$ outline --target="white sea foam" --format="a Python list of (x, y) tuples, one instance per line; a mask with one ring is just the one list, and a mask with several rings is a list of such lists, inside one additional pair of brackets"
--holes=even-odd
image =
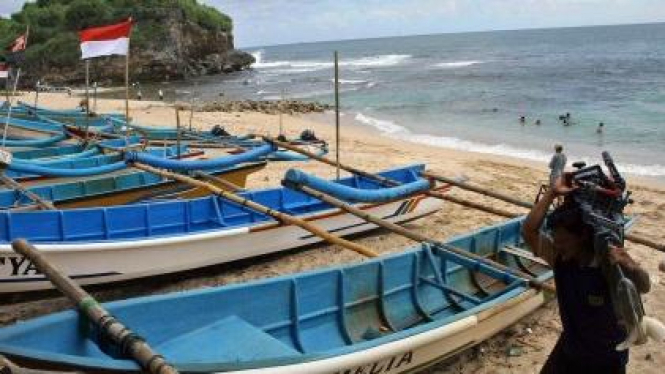
[[(533, 161), (547, 163), (552, 155), (539, 150), (523, 148), (505, 144), (498, 144), (492, 145), (451, 137), (437, 136), (426, 134), (414, 134), (408, 129), (392, 121), (375, 118), (358, 112), (355, 117), (356, 122), (376, 128), (386, 136), (416, 143), (450, 149), (512, 157)], [(625, 163), (619, 163), (617, 166), (621, 172), (642, 176), (659, 177), (665, 176), (665, 165), (654, 164), (650, 165), (644, 165)], [(569, 155), (569, 159), (582, 160), (589, 164), (593, 164), (603, 162), (599, 159), (594, 159), (576, 156), (577, 155)]]
[(432, 65), (436, 68), (451, 69), (457, 68), (461, 68), (484, 63), (484, 61), (474, 60), (470, 60), (466, 61), (459, 61), (443, 62)]
[[(331, 61), (303, 60), (297, 60), (291, 61), (287, 60), (281, 61), (264, 61), (264, 51), (260, 50), (251, 53), (257, 61), (252, 66), (256, 69), (263, 70), (269, 73), (275, 74), (296, 73), (303, 73), (316, 71), (326, 69), (332, 69), (335, 64)], [(411, 58), (411, 55), (389, 54), (391, 55), (380, 55), (355, 59), (343, 60), (340, 61), (340, 66), (344, 67), (357, 68), (386, 67), (400, 64)]]
[(359, 113), (355, 116), (355, 120), (363, 124), (371, 126), (376, 128), (382, 132), (386, 135), (405, 134), (409, 133), (408, 129), (396, 124), (391, 121), (378, 119), (362, 114), (364, 113)]

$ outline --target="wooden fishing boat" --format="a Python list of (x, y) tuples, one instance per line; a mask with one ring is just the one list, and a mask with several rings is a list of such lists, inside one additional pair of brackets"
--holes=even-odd
[(17, 140), (27, 140), (49, 136), (60, 135), (64, 133), (64, 128), (55, 124), (39, 121), (16, 118), (11, 118), (7, 119), (5, 116), (0, 122), (0, 134), (4, 134), (6, 123), (8, 123), (7, 130), (7, 137)]
[[(15, 292), (51, 288), (50, 284), (42, 275), (30, 270), (29, 261), (24, 261), (12, 252), (9, 242), (20, 237), (39, 245), (50, 259), (83, 284), (110, 282), (181, 271), (277, 252), (318, 242), (320, 238), (299, 227), (281, 224), (266, 215), (216, 196), (204, 198), (110, 207), (32, 212), (0, 211), (0, 292)], [(300, 217), (336, 234), (347, 235), (366, 231), (376, 227), (308, 196), (285, 187), (245, 191), (239, 195), (267, 206), (271, 209)], [(380, 203), (355, 205), (369, 212), (393, 222), (407, 222), (430, 214), (441, 208), (441, 201), (419, 193), (412, 196)], [(424, 182), (419, 174), (425, 166), (418, 165), (387, 171), (380, 174), (407, 184)], [(334, 182), (365, 190), (381, 189), (382, 185), (361, 177), (351, 177)]]
[[(127, 172), (119, 175), (102, 176), (69, 182), (28, 187), (27, 189), (53, 204), (57, 209), (66, 209), (130, 204), (145, 200), (163, 198), (190, 199), (209, 195), (209, 191), (198, 188), (193, 188), (148, 172)], [(247, 176), (264, 168), (267, 162), (250, 162), (210, 171), (209, 174), (218, 177), (239, 187), (246, 187)], [(34, 207), (34, 201), (21, 192), (13, 190), (0, 190), (0, 209), (12, 209)]]
[[(6, 175), (14, 179), (21, 181), (42, 180), (54, 177), (74, 177), (92, 175), (97, 175), (124, 169), (126, 168), (123, 155), (118, 153), (97, 155), (83, 158), (69, 158), (52, 160), (41, 162), (14, 160), (5, 172)], [(148, 148), (143, 152), (159, 157), (167, 158), (174, 157), (179, 153), (176, 145), (164, 148)], [(196, 152), (190, 153), (185, 145), (180, 147), (180, 154), (189, 157), (203, 154), (200, 152)]]
[[(544, 294), (528, 287), (524, 279), (445, 249), (447, 244), (498, 261), (516, 269), (525, 268), (543, 282), (552, 278), (552, 271), (522, 248), (520, 232), (522, 219), (515, 219), (449, 240), (446, 245), (420, 244), (401, 253), (377, 258), (361, 263), (229, 286), (132, 299), (104, 304), (106, 309), (146, 341), (181, 372), (196, 373), (281, 374), (412, 373), (475, 345), (510, 326), (542, 305), (546, 299)], [(75, 311), (67, 311), (15, 324), (0, 330), (0, 352), (28, 367), (44, 367), (91, 372), (140, 372), (139, 366)]]

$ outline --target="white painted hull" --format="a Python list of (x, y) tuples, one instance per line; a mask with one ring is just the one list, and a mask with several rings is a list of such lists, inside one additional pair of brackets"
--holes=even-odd
[[(251, 227), (211, 231), (195, 234), (143, 239), (120, 240), (109, 242), (61, 244), (41, 244), (36, 246), (54, 264), (83, 285), (113, 282), (194, 269), (277, 252), (322, 241), (299, 227), (273, 224), (262, 224)], [(7, 243), (0, 246), (0, 293), (28, 291), (53, 288), (51, 283), (44, 278), (30, 262), (14, 252)], [(368, 206), (366, 212), (377, 216), (384, 217), (393, 222), (404, 222), (433, 213), (441, 208), (442, 200), (420, 196), (406, 201), (399, 201), (376, 206)], [(351, 215), (343, 214), (335, 209), (306, 217), (319, 226), (338, 235), (347, 235), (366, 231), (377, 227)], [(418, 204), (407, 204), (415, 200)]]
[(414, 373), (452, 356), (489, 338), (518, 321), (545, 303), (543, 293), (530, 290), (514, 299), (485, 311), (472, 315), (450, 324), (403, 339), (368, 349), (336, 357), (304, 363), (266, 368), (236, 371), (231, 373), (238, 374), (382, 374)]

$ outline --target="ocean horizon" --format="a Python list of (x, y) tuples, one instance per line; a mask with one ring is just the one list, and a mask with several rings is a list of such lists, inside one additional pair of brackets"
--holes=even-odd
[[(294, 44), (248, 48), (257, 61), (251, 70), (222, 77), (205, 77), (186, 84), (191, 95), (204, 99), (218, 99), (221, 91), (227, 99), (277, 100), (281, 98), (333, 102), (333, 51), (339, 51), (342, 112), (358, 124), (375, 128), (384, 135), (423, 144), (545, 162), (550, 159), (554, 144), (563, 144), (570, 161), (599, 162), (602, 150), (611, 152), (622, 172), (665, 180), (665, 23), (653, 24), (519, 30), (426, 35)], [(570, 112), (570, 120), (566, 123), (559, 118)], [(604, 124), (602, 133), (596, 132), (600, 123)]]

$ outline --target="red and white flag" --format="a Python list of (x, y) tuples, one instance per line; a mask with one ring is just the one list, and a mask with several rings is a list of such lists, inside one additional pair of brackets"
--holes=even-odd
[(22, 51), (26, 49), (27, 39), (27, 35), (23, 34), (13, 41), (13, 43), (6, 48), (10, 52), (17, 52)]
[(4, 63), (0, 63), (0, 79), (5, 79), (9, 77), (9, 69), (8, 65)]
[(101, 56), (118, 55), (127, 55), (129, 50), (129, 39), (133, 22), (131, 18), (124, 22), (116, 24), (98, 27), (90, 28), (80, 31), (79, 35), (81, 43), (82, 59), (87, 59)]

